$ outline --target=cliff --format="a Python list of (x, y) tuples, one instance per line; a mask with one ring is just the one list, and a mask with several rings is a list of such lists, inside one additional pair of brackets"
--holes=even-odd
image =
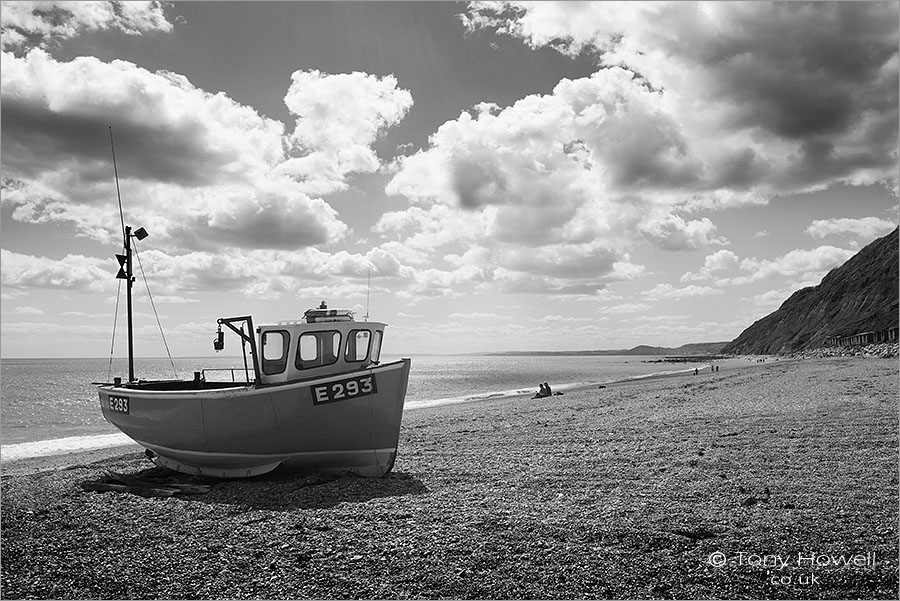
[(749, 354), (764, 354), (787, 353), (823, 346), (827, 337), (853, 334), (868, 331), (878, 331), (897, 326), (900, 294), (898, 286), (898, 229), (876, 240), (862, 249), (841, 266), (830, 271), (817, 286), (801, 289), (789, 297), (778, 310), (757, 321), (722, 349), (722, 353)]

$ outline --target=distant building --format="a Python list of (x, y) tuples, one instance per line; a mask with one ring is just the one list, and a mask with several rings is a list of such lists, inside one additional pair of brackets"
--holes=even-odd
[(866, 332), (845, 336), (833, 336), (826, 338), (825, 342), (826, 346), (854, 346), (898, 341), (898, 327), (892, 327), (887, 329), (876, 332)]

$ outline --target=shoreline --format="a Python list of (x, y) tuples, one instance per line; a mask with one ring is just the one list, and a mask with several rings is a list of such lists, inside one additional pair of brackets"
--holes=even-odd
[[(396, 466), (390, 477), (319, 479), (301, 474), (277, 473), (247, 480), (210, 480), (208, 493), (162, 498), (85, 491), (79, 486), (110, 471), (141, 476), (160, 473), (140, 452), (80, 454), (78, 463), (66, 469), (18, 475), (5, 473), (2, 479), (2, 595), (8, 598), (721, 598), (895, 598), (898, 590), (898, 362), (840, 358), (766, 363), (760, 368), (622, 384), (541, 399), (510, 399), (424, 408), (405, 415)], [(875, 558), (867, 565), (800, 565), (800, 553), (849, 558), (858, 555)], [(773, 584), (765, 566), (744, 561), (751, 556), (782, 557), (781, 581)]]
[[(41, 466), (50, 465), (66, 467), (66, 461), (77, 462), (79, 453), (96, 452), (116, 448), (127, 449), (131, 447), (142, 448), (112, 426), (114, 432), (105, 434), (89, 434), (58, 438), (43, 439), (0, 446), (0, 472), (5, 473), (17, 465), (16, 473), (27, 473), (28, 468), (22, 462), (36, 462)], [(600, 386), (607, 387), (687, 376), (697, 367), (702, 371), (709, 364), (698, 364), (691, 367), (597, 382), (553, 385), (554, 390), (563, 394), (594, 389)], [(509, 391), (489, 392), (462, 397), (445, 398), (419, 402), (412, 406), (406, 405), (404, 413), (428, 408), (475, 403), (493, 402), (514, 399), (530, 399), (535, 389)], [(757, 368), (764, 364), (732, 366), (729, 371)], [(123, 440), (118, 444), (110, 444), (107, 440), (117, 436)], [(752, 360), (750, 356), (738, 356), (735, 360)], [(780, 358), (781, 361), (796, 360)], [(700, 374), (708, 377), (707, 371)]]

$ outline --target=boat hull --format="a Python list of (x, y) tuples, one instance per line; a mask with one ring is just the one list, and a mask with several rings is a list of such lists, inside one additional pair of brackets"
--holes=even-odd
[(263, 386), (252, 385), (210, 389), (191, 389), (189, 381), (183, 389), (155, 389), (142, 385), (99, 386), (101, 409), (106, 419), (138, 443), (154, 453), (156, 464), (182, 472), (223, 478), (248, 477), (263, 474), (280, 466), (301, 470), (348, 472), (371, 477), (383, 477), (391, 471), (396, 457), (400, 426), (411, 360), (404, 360), (371, 367), (364, 370), (297, 382)]

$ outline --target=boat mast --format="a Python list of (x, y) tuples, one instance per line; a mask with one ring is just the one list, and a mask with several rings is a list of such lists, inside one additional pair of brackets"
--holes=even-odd
[(116, 255), (120, 265), (117, 279), (125, 279), (127, 283), (126, 289), (128, 356), (129, 383), (134, 381), (133, 321), (132, 298), (132, 289), (134, 280), (133, 271), (131, 240), (132, 236), (141, 241), (148, 236), (146, 230), (142, 227), (132, 233), (131, 226), (125, 226), (117, 169), (111, 125), (109, 129), (112, 154), (120, 215), (123, 231), (125, 255)]
[(134, 279), (132, 269), (132, 255), (130, 239), (131, 237), (131, 226), (125, 226), (125, 233), (124, 244), (126, 260), (125, 268), (127, 285), (126, 285), (127, 329), (129, 382), (134, 382), (134, 372), (133, 329), (132, 290)]

